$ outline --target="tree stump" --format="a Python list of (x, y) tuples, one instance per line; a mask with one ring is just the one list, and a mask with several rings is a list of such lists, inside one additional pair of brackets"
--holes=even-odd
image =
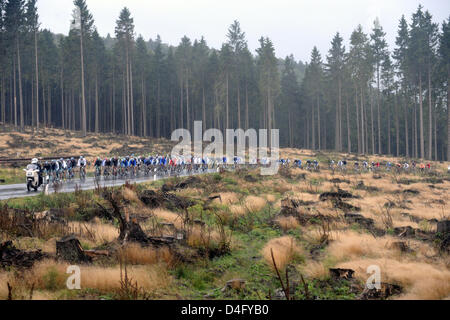
[(76, 263), (91, 262), (91, 257), (87, 256), (82, 248), (80, 243), (78, 239), (73, 235), (69, 235), (62, 238), (56, 242), (56, 253), (57, 257), (61, 259), (72, 263)]
[(443, 234), (450, 233), (450, 220), (442, 220), (437, 223), (437, 232)]
[(353, 275), (355, 271), (351, 269), (334, 268), (330, 268), (329, 271), (332, 278), (337, 279), (344, 279), (349, 280), (353, 278)]

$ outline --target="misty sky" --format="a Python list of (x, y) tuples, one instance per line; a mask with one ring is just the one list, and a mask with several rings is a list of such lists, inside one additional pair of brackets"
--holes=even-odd
[[(391, 49), (394, 44), (399, 19), (404, 13), (408, 21), (420, 2), (432, 14), (434, 21), (440, 23), (450, 15), (450, 0), (328, 0), (229, 0), (225, 1), (203, 0), (87, 0), (88, 7), (94, 17), (96, 27), (101, 35), (105, 36), (109, 33), (114, 37), (114, 27), (120, 11), (125, 5), (129, 8), (134, 19), (136, 35), (140, 34), (147, 40), (159, 34), (164, 42), (176, 46), (185, 34), (192, 40), (204, 36), (209, 46), (219, 49), (225, 38), (228, 26), (237, 18), (246, 34), (249, 47), (253, 53), (258, 46), (258, 39), (262, 36), (268, 36), (274, 43), (277, 56), (282, 58), (292, 53), (297, 60), (308, 61), (312, 47), (316, 45), (324, 58), (329, 48), (332, 37), (338, 30), (344, 38), (348, 49), (348, 40), (352, 31), (358, 24), (362, 24), (365, 32), (369, 32), (372, 27), (374, 19), (378, 17), (387, 35), (387, 39)], [(57, 33), (68, 34), (73, 6), (73, 0), (37, 0), (41, 26)]]

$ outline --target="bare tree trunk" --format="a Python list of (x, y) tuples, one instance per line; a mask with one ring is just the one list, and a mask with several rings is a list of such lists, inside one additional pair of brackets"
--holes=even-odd
[(161, 136), (161, 116), (160, 97), (160, 79), (158, 79), (157, 86), (157, 101), (156, 120), (156, 135), (159, 139)]
[(419, 73), (419, 115), (420, 135), (420, 158), (424, 158), (425, 156), (424, 141), (423, 122), (423, 106), (422, 87), (422, 80), (421, 73)]
[(180, 128), (183, 128), (184, 126), (183, 122), (184, 118), (183, 113), (184, 105), (183, 107), (184, 94), (183, 90), (184, 86), (183, 82), (184, 82), (181, 78), (180, 81)]
[(127, 73), (125, 76), (125, 71), (123, 75), (122, 92), (122, 101), (123, 125), (123, 134), (127, 135), (128, 133), (128, 98), (127, 94), (128, 92), (127, 87), (128, 89), (127, 82)]
[(388, 141), (388, 154), (391, 155), (391, 125), (390, 108), (389, 101), (390, 95), (388, 94), (387, 100), (388, 100), (386, 104), (387, 110), (387, 115), (388, 121), (387, 125)]
[(172, 89), (171, 87), (170, 97), (171, 109), (170, 126), (170, 131), (173, 132), (175, 128), (175, 116), (174, 105), (174, 101)]
[(36, 125), (36, 121), (35, 102), (35, 98), (34, 100), (35, 95), (34, 78), (32, 78), (30, 89), (31, 89), (31, 113), (32, 119), (31, 124), (32, 128), (31, 128), (33, 133)]
[(81, 67), (81, 104), (82, 102), (81, 109), (81, 126), (82, 136), (86, 136), (87, 132), (86, 121), (86, 103), (85, 98), (84, 67), (84, 62), (83, 41), (83, 25), (81, 25), (80, 32), (80, 45)]
[(288, 144), (291, 149), (292, 147), (292, 122), (291, 109), (289, 106), (288, 111), (288, 128), (289, 132), (288, 139)]
[(1, 119), (2, 123), (6, 123), (6, 95), (5, 74), (6, 73), (2, 72), (1, 79), (1, 90), (2, 88), (0, 101), (1, 105)]
[(237, 99), (238, 115), (237, 120), (238, 118), (238, 123), (237, 128), (241, 128), (241, 114), (240, 97), (240, 89), (239, 82), (238, 80), (237, 93)]
[[(246, 112), (245, 125), (245, 129), (248, 130), (249, 126), (249, 110), (248, 97), (248, 93), (247, 82), (246, 84), (245, 92), (246, 106)], [(449, 130), (449, 135), (450, 133), (450, 128)]]
[(448, 62), (447, 65), (447, 161), (450, 161), (450, 65)]
[(43, 111), (43, 124), (45, 128), (48, 125), (47, 116), (46, 100), (45, 95), (45, 81), (46, 80), (42, 81), (42, 93)]
[(437, 135), (436, 116), (435, 112), (433, 112), (434, 124), (434, 160), (436, 161), (438, 160), (437, 153)]
[(375, 146), (374, 127), (374, 122), (373, 105), (372, 90), (372, 86), (370, 86), (370, 104), (371, 122), (371, 140), (372, 150), (372, 154), (375, 154), (376, 152)]
[(115, 116), (116, 112), (116, 103), (115, 98), (116, 100), (115, 93), (115, 75), (114, 68), (113, 66), (113, 70), (112, 89), (112, 107), (111, 105), (112, 121), (111, 128), (113, 133), (115, 133), (115, 124), (116, 120)]
[(226, 74), (226, 128), (224, 129), (228, 129), (229, 127), (229, 80), (228, 71)]
[(98, 76), (96, 72), (95, 79), (95, 132), (98, 133), (99, 131), (99, 106), (98, 87)]
[(310, 127), (309, 122), (310, 116), (309, 113), (305, 119), (306, 124), (305, 129), (306, 127), (306, 144), (305, 144), (307, 149), (311, 149), (310, 146)]
[(130, 77), (129, 62), (129, 58), (128, 47), (126, 50), (126, 96), (127, 116), (127, 135), (131, 135), (131, 109), (130, 90)]
[(355, 86), (355, 97), (356, 115), (357, 133), (357, 150), (359, 155), (361, 152), (361, 139), (360, 130), (360, 126), (359, 117), (360, 119), (359, 112), (359, 108), (358, 97), (357, 86)]
[(133, 80), (133, 73), (132, 64), (132, 60), (130, 57), (129, 61), (130, 65), (129, 69), (130, 81), (130, 103), (131, 109), (130, 107), (131, 121), (131, 134), (134, 135), (136, 134), (135, 130), (134, 121), (134, 99)]
[(410, 154), (409, 151), (409, 135), (408, 122), (408, 118), (407, 105), (404, 100), (406, 99), (405, 95), (403, 95), (403, 105), (404, 113), (405, 131), (405, 156), (408, 158)]
[(418, 158), (419, 156), (418, 143), (418, 135), (417, 116), (417, 103), (416, 98), (415, 96), (414, 115), (414, 152), (415, 158)]
[(187, 130), (190, 130), (190, 121), (189, 98), (189, 84), (188, 80), (189, 74), (188, 76), (189, 70), (186, 70), (186, 106), (186, 114)]
[(377, 112), (378, 132), (378, 154), (382, 154), (381, 139), (381, 126), (380, 107), (380, 95), (379, 97), (380, 89), (380, 76), (379, 67), (377, 64)]
[(61, 102), (61, 117), (62, 129), (65, 130), (66, 126), (65, 119), (65, 115), (67, 111), (64, 109), (66, 108), (64, 102), (64, 92), (63, 73), (63, 68), (61, 68), (60, 77)]
[(141, 82), (142, 90), (142, 112), (143, 130), (143, 135), (146, 136), (148, 135), (147, 128), (147, 114), (146, 105), (146, 101), (145, 82), (143, 74), (142, 77), (142, 84)]
[(347, 129), (347, 147), (348, 153), (351, 153), (351, 135), (349, 115), (349, 108), (348, 95), (346, 95), (346, 111)]
[(428, 96), (429, 122), (428, 135), (429, 139), (428, 144), (428, 159), (432, 160), (432, 149), (433, 143), (432, 132), (432, 122), (433, 124), (432, 117), (433, 119), (432, 110), (432, 106), (431, 87), (431, 69), (429, 65), (428, 67)]
[(399, 146), (400, 139), (399, 136), (399, 114), (397, 96), (397, 91), (395, 91), (394, 101), (395, 115), (395, 119), (396, 137), (396, 155), (398, 158), (400, 153)]
[(321, 150), (321, 134), (320, 117), (320, 103), (319, 94), (317, 97), (317, 114), (318, 120), (317, 118), (318, 130), (318, 150)]
[(203, 130), (206, 130), (206, 105), (205, 90), (203, 85), (202, 90), (202, 126)]
[(52, 103), (51, 98), (51, 90), (50, 83), (48, 80), (47, 86), (48, 104), (48, 123), (51, 128), (52, 122), (52, 112), (51, 107)]
[(14, 125), (17, 129), (17, 97), (16, 78), (16, 60), (14, 56), (13, 61), (13, 72), (14, 96)]
[(39, 77), (38, 58), (37, 39), (37, 33), (35, 30), (34, 34), (34, 38), (35, 58), (35, 62), (36, 82), (36, 107), (35, 105), (36, 111), (36, 126), (38, 130), (39, 128), (39, 121), (40, 123), (39, 114)]
[(21, 68), (20, 49), (19, 42), (18, 38), (16, 38), (17, 48), (18, 69), (19, 92), (20, 110), (20, 131), (24, 131), (24, 109), (23, 100), (22, 85)]
[[(340, 78), (339, 76), (338, 83), (338, 120), (337, 124), (339, 129), (338, 132), (338, 149), (341, 153), (342, 149), (342, 114), (341, 116), (342, 110), (342, 83)], [(320, 136), (319, 137), (319, 142), (320, 140)], [(320, 134), (320, 130), (319, 133)]]
[(362, 153), (364, 154), (366, 153), (365, 134), (365, 122), (364, 107), (363, 94), (363, 90), (362, 85), (360, 91), (361, 97), (360, 95), (361, 103), (361, 131), (362, 137), (361, 135), (362, 149)]

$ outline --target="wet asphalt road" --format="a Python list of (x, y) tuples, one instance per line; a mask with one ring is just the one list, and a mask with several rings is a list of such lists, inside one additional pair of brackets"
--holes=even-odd
[[(21, 198), (25, 197), (36, 196), (42, 193), (47, 193), (49, 194), (57, 192), (62, 193), (67, 193), (74, 192), (78, 188), (85, 190), (95, 189), (97, 183), (102, 187), (106, 186), (108, 187), (124, 185), (127, 181), (131, 183), (139, 183), (150, 182), (176, 176), (174, 175), (148, 175), (146, 176), (141, 176), (134, 178), (130, 178), (124, 179), (120, 178), (114, 179), (111, 178), (104, 180), (102, 176), (98, 181), (93, 177), (88, 177), (83, 181), (76, 177), (70, 181), (63, 182), (55, 189), (55, 185), (49, 184), (47, 188), (43, 186), (40, 187), (37, 192), (33, 191), (28, 192), (27, 190), (26, 183), (18, 184), (0, 185), (0, 200), (5, 200), (15, 198)], [(183, 172), (175, 175), (180, 177), (194, 175), (218, 172), (214, 169), (210, 169), (204, 172), (191, 173)]]

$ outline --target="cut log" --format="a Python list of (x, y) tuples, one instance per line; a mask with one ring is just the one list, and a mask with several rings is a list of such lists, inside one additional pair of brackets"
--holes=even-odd
[(28, 268), (32, 267), (35, 261), (38, 261), (47, 256), (39, 250), (33, 251), (25, 251), (17, 249), (12, 243), (12, 241), (7, 241), (0, 244), (0, 267), (11, 267), (9, 266)]
[(402, 287), (398, 286), (400, 285), (386, 283), (382, 282), (381, 285), (380, 283), (381, 287), (380, 289), (372, 288), (374, 289), (369, 289), (366, 287), (359, 297), (362, 300), (383, 300), (393, 295), (400, 294), (402, 291)]
[(437, 233), (446, 234), (446, 233), (450, 233), (450, 220), (442, 220), (437, 223)]
[(337, 279), (344, 279), (348, 280), (353, 278), (353, 275), (355, 271), (351, 269), (334, 268), (330, 268), (329, 271), (332, 278)]
[(73, 263), (82, 263), (91, 262), (91, 257), (87, 255), (82, 248), (80, 243), (78, 239), (73, 235), (69, 235), (62, 238), (56, 242), (56, 254), (57, 258)]

